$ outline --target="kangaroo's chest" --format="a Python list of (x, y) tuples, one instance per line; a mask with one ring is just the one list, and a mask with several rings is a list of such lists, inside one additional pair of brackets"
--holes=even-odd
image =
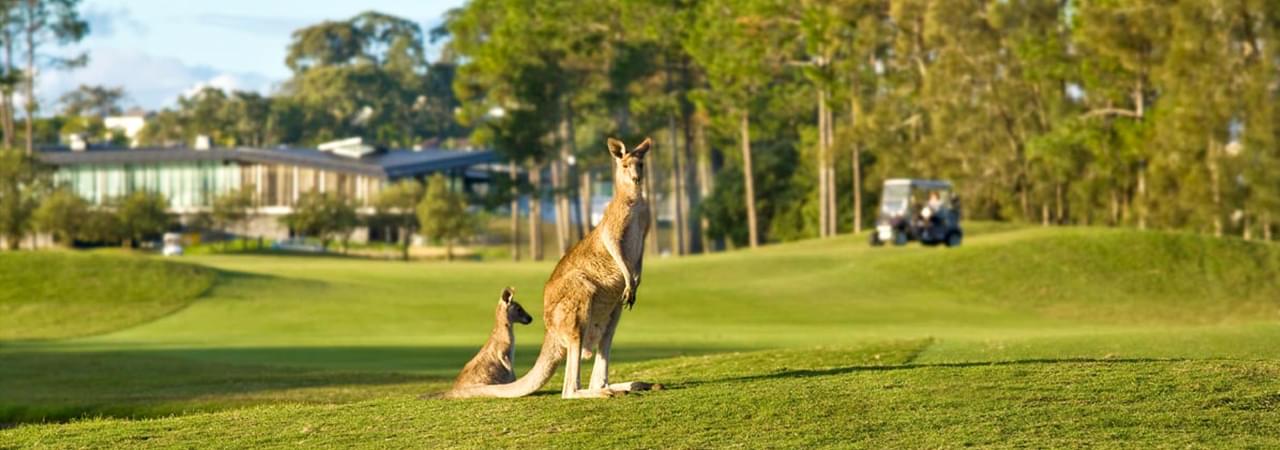
[(649, 223), (647, 206), (646, 208), (643, 203), (639, 203), (632, 212), (632, 218), (623, 230), (620, 244), (625, 262), (631, 268), (638, 268), (639, 262), (643, 255), (645, 240)]

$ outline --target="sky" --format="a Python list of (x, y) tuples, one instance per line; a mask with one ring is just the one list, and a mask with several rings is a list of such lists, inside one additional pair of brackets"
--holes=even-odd
[(325, 20), (344, 20), (366, 10), (374, 10), (418, 21), (426, 31), (439, 24), (445, 11), (462, 5), (465, 0), (363, 0), (358, 2), (337, 0), (227, 0), (209, 1), (185, 0), (83, 0), (80, 11), (90, 25), (90, 34), (78, 44), (62, 49), (48, 49), (48, 53), (89, 52), (88, 66), (68, 71), (42, 70), (37, 79), (37, 93), (46, 114), (61, 95), (81, 84), (124, 87), (127, 96), (124, 107), (139, 106), (151, 110), (174, 105), (178, 96), (205, 86), (266, 92), (291, 74), (284, 64), (286, 48), (293, 30)]

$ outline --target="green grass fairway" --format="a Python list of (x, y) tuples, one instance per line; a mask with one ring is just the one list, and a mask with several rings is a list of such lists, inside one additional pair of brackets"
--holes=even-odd
[[(93, 305), (93, 314), (69, 309), (58, 324), (0, 319), (0, 425), (1, 447), (391, 447), (649, 448), (766, 447), (1280, 447), (1280, 246), (1190, 235), (1095, 229), (1022, 229), (980, 225), (962, 248), (868, 248), (864, 236), (802, 242), (749, 251), (676, 259), (649, 258), (636, 309), (625, 312), (615, 344), (613, 379), (662, 382), (668, 389), (605, 400), (560, 400), (556, 378), (537, 396), (506, 400), (419, 400), (418, 394), (442, 392), (487, 335), (497, 294), (508, 284), (538, 321), (517, 329), (517, 371), (528, 369), (541, 340), (541, 287), (553, 263), (406, 263), (335, 258), (251, 256), (203, 256), (184, 259), (204, 268), (139, 258), (53, 254), (0, 254), (0, 306), (17, 299)], [(23, 259), (102, 262), (116, 271), (151, 273), (138, 282), (103, 290), (67, 280), (53, 281)], [(92, 315), (133, 317), (81, 331)], [(140, 299), (163, 300), (172, 307), (135, 313)], [(107, 284), (83, 268), (79, 276)]]

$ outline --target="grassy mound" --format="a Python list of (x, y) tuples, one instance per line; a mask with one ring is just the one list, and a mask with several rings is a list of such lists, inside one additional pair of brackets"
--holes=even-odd
[(953, 292), (957, 297), (1019, 310), (1028, 310), (1054, 317), (1113, 323), (1207, 323), (1280, 319), (1280, 245), (1183, 233), (1143, 232), (1128, 230), (1072, 229), (1067, 230), (1028, 230), (1013, 234), (1010, 239), (984, 242), (929, 255), (917, 254), (886, 263), (891, 271)]
[(98, 334), (134, 325), (171, 313), (187, 304), (210, 287), (214, 278), (214, 271), (196, 266), (131, 256), (36, 252), (1, 253), (0, 256), (0, 317), (0, 340), (26, 340), (60, 338)]

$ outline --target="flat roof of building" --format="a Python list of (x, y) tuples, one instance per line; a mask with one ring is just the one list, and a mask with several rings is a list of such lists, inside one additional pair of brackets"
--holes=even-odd
[(475, 165), (498, 161), (496, 152), (488, 150), (470, 151), (434, 150), (382, 150), (361, 158), (352, 158), (310, 148), (279, 148), (269, 149), (247, 148), (216, 148), (205, 150), (182, 148), (142, 148), (138, 149), (91, 149), (83, 151), (73, 151), (66, 149), (42, 149), (38, 151), (39, 160), (54, 166), (147, 164), (180, 162), (199, 162), (212, 161), (293, 165), (323, 170), (391, 179), (410, 177), (428, 173), (466, 168)]

